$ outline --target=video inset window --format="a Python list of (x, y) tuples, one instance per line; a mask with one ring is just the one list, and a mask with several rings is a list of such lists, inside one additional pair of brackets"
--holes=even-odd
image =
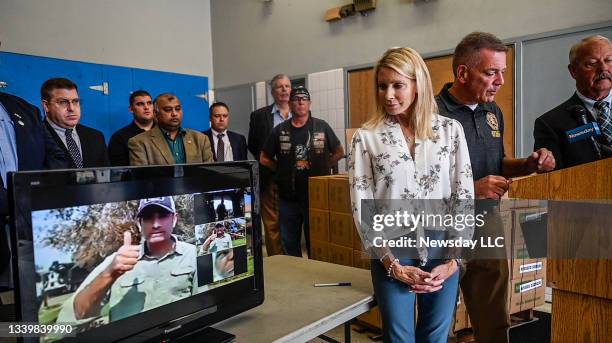
[(196, 197), (195, 204), (204, 208), (198, 212), (202, 215), (196, 217), (195, 235), (198, 254), (197, 260), (199, 275), (199, 287), (210, 289), (232, 281), (238, 276), (253, 269), (252, 255), (250, 247), (253, 245), (248, 241), (247, 228), (251, 228), (251, 196), (240, 190), (231, 189), (201, 194)]

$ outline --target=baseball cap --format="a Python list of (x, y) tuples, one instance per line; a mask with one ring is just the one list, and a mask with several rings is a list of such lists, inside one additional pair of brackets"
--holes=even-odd
[(148, 207), (154, 205), (162, 208), (172, 213), (176, 213), (175, 206), (173, 199), (169, 196), (165, 197), (148, 198), (140, 200), (137, 217), (140, 217), (143, 210)]
[(310, 100), (310, 95), (308, 91), (305, 87), (301, 86), (297, 86), (291, 90), (290, 96), (290, 100), (294, 100), (294, 98), (298, 95), (306, 95), (304, 96), (308, 99), (305, 100)]

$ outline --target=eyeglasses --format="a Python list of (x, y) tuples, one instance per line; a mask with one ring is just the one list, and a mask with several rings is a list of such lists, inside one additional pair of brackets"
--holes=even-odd
[(301, 101), (305, 102), (306, 101), (310, 101), (310, 98), (308, 97), (294, 97), (289, 100), (297, 102)]
[(52, 101), (54, 102), (61, 108), (69, 108), (67, 107), (71, 104), (74, 107), (79, 107), (80, 105), (80, 99), (78, 98), (74, 98), (76, 99), (60, 99)]

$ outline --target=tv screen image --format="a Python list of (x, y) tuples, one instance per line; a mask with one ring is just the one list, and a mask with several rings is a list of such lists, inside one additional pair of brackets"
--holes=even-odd
[[(91, 186), (101, 185), (94, 179), (75, 173), (75, 183), (65, 186), (80, 188), (88, 196), (60, 201), (30, 200), (30, 230), (16, 222), (18, 236), (31, 238), (31, 253), (30, 260), (18, 255), (19, 267), (31, 267), (18, 269), (21, 319), (46, 324), (71, 324), (72, 330), (69, 336), (57, 334), (42, 335), (40, 342), (96, 337), (95, 332), (105, 332), (119, 340), (130, 337), (138, 342), (165, 336), (176, 319), (181, 321), (174, 334), (204, 327), (237, 313), (241, 312), (228, 296), (236, 297), (247, 289), (254, 294), (261, 290), (256, 303), (263, 300), (263, 280), (256, 273), (256, 260), (261, 258), (260, 238), (253, 235), (253, 195), (252, 182), (234, 182), (236, 187), (227, 187), (228, 183), (219, 182), (216, 187), (188, 184), (168, 192), (161, 189), (135, 187), (134, 181), (146, 185), (147, 176), (128, 181), (123, 177), (114, 183), (107, 178), (104, 183), (125, 186), (131, 190), (118, 198), (130, 198), (119, 201), (98, 201), (117, 197), (117, 193), (92, 193)], [(31, 174), (25, 178), (53, 178), (53, 173), (46, 172), (46, 176)], [(173, 172), (166, 181), (177, 186), (177, 179)], [(145, 324), (134, 321), (145, 316), (153, 320)], [(228, 177), (208, 166), (219, 179)], [(229, 310), (225, 314), (218, 311), (222, 306)], [(182, 181), (194, 181), (188, 176), (182, 176)], [(28, 300), (27, 293), (34, 293), (35, 297)], [(129, 194), (146, 196), (133, 198)], [(22, 217), (25, 211), (15, 214)]]

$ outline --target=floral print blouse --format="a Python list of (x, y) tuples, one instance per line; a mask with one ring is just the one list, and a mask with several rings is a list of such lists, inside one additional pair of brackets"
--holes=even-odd
[[(351, 145), (348, 168), (351, 191), (351, 203), (354, 219), (365, 248), (370, 248), (373, 235), (372, 229), (361, 227), (361, 199), (474, 199), (473, 178), (468, 149), (463, 129), (460, 123), (453, 119), (434, 114), (432, 118), (433, 139), (423, 140), (416, 138), (414, 160), (410, 153), (399, 123), (390, 116), (373, 129), (360, 129), (355, 132)], [(422, 261), (427, 256), (418, 251)]]

